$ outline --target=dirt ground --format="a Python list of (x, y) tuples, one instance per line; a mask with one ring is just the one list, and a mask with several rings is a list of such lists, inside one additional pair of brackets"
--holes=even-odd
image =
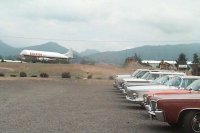
[(68, 80), (60, 79), (42, 79), (38, 78), (34, 79), (28, 78), (4, 78), (0, 78), (0, 132), (3, 133), (177, 133), (179, 130), (172, 129), (168, 124), (150, 120), (145, 110), (141, 109), (141, 107), (127, 102), (124, 97), (119, 91), (112, 87), (112, 80), (97, 80), (93, 79), (89, 80), (76, 80), (72, 79)]

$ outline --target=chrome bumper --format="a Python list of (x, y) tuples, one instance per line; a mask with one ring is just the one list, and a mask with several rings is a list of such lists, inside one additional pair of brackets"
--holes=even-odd
[[(151, 119), (156, 118), (158, 121), (165, 122), (165, 118), (164, 113), (163, 111), (148, 111), (149, 115)], [(145, 105), (145, 107), (146, 107), (146, 106)]]
[(133, 99), (132, 97), (126, 96), (126, 98), (127, 100), (137, 104), (143, 104), (144, 101), (143, 98), (139, 98)]
[(116, 83), (113, 83), (113, 87), (117, 88), (117, 87)]
[(152, 110), (151, 109), (150, 105), (145, 105), (145, 108), (148, 112)]
[(116, 89), (121, 89), (123, 88), (115, 83), (113, 83), (113, 87), (118, 88)]
[(155, 111), (153, 111), (151, 110), (151, 106), (149, 105), (145, 105), (145, 109), (146, 109), (148, 113), (150, 118), (152, 119), (156, 117)]
[(162, 111), (155, 111), (155, 113), (157, 120), (164, 122), (165, 120), (164, 112)]
[(120, 92), (121, 90), (123, 94), (127, 94), (126, 93), (125, 89), (120, 89)]

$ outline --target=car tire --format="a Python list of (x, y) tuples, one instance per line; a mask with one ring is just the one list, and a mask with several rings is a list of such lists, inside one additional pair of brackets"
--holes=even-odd
[(200, 111), (188, 111), (190, 112), (186, 113), (184, 118), (183, 125), (183, 131), (186, 133), (200, 133)]

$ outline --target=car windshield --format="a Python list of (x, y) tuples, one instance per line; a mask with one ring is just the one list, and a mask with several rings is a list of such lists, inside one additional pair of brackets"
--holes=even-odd
[(191, 89), (195, 91), (200, 91), (200, 80), (197, 80), (195, 81), (188, 86), (187, 89)]
[(150, 73), (148, 72), (144, 74), (141, 78), (142, 79), (147, 79), (147, 77), (148, 77)]
[(136, 76), (137, 78), (141, 78), (149, 72), (147, 71), (143, 71), (139, 72)]
[(136, 76), (140, 71), (141, 70), (137, 70), (133, 72), (131, 76), (133, 77), (137, 77)]
[(181, 88), (185, 88), (195, 81), (196, 80), (198, 80), (193, 78), (191, 79), (183, 79), (183, 81), (181, 87)]
[(170, 86), (176, 86), (177, 87), (181, 85), (181, 78), (179, 77), (175, 77), (171, 79), (165, 83), (165, 85)]
[(169, 76), (164, 76), (160, 77), (152, 81), (151, 84), (162, 84), (166, 83), (169, 79)]

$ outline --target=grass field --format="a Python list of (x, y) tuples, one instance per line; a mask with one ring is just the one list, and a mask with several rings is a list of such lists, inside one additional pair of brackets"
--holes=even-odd
[(102, 78), (107, 78), (114, 75), (119, 74), (124, 74), (131, 73), (134, 69), (129, 67), (129, 68), (120, 67), (112, 65), (105, 64), (93, 65), (72, 64), (51, 64), (33, 63), (0, 63), (0, 73), (4, 73), (6, 77), (10, 76), (10, 75), (14, 74), (18, 76), (20, 72), (26, 72), (28, 76), (34, 75), (38, 75), (43, 72), (49, 74), (50, 77), (61, 77), (61, 74), (64, 72), (70, 72), (73, 78), (79, 77), (80, 78), (86, 78), (88, 74), (92, 74), (93, 76), (93, 78), (101, 79)]

